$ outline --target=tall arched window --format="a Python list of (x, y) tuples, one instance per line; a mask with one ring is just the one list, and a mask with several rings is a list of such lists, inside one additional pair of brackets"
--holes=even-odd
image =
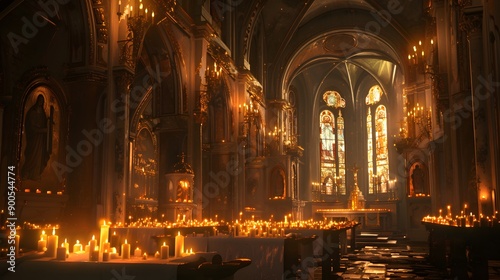
[(328, 110), (323, 110), (320, 114), (320, 137), (321, 141), (320, 146), (321, 186), (322, 194), (331, 195), (346, 195), (345, 180), (345, 154), (344, 125), (344, 120), (340, 109), (345, 107), (345, 101), (337, 91), (328, 91), (323, 95), (323, 99), (328, 106), (334, 108), (338, 115), (332, 111)]
[[(389, 175), (388, 143), (387, 124), (387, 110), (385, 106), (380, 103), (383, 93), (381, 89), (378, 85), (374, 85), (370, 90), (365, 100), (367, 107), (367, 144), (368, 168), (369, 184), (368, 193), (387, 193), (388, 189)], [(372, 107), (376, 113), (372, 116)]]

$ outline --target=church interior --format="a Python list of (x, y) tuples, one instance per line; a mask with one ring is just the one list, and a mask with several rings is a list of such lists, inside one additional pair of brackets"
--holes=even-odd
[[(389, 232), (416, 242), (423, 242), (442, 256), (493, 244), (499, 246), (500, 117), (500, 2), (491, 0), (145, 0), (5, 0), (0, 2), (0, 162), (2, 227), (6, 232), (0, 257), (9, 259), (10, 241), (14, 241), (17, 261), (40, 242), (54, 231), (72, 247), (78, 238), (84, 245), (95, 234), (98, 238), (104, 226), (111, 228), (98, 241), (100, 256), (93, 259), (102, 261), (104, 244), (115, 232), (129, 238), (144, 248), (144, 259), (153, 257), (164, 239), (177, 235), (194, 235), (220, 235), (255, 237), (285, 236), (295, 226), (300, 229), (331, 223), (351, 241), (362, 232)], [(245, 233), (241, 228), (244, 222), (253, 222)], [(454, 259), (469, 263), (465, 253)], [(450, 235), (473, 236), (458, 240)], [(132, 238), (132, 229), (143, 230)], [(254, 266), (257, 257), (248, 257)], [(476, 238), (484, 242), (476, 246)]]

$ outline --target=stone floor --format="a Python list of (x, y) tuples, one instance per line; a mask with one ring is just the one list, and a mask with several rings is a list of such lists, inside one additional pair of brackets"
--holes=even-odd
[[(375, 233), (369, 233), (370, 237), (364, 236), (362, 232), (358, 237), (360, 241), (356, 249), (349, 253), (343, 255), (341, 261), (341, 272), (337, 273), (337, 279), (445, 279), (453, 279), (448, 269), (435, 267), (428, 260), (428, 244), (412, 242), (403, 237), (392, 238), (388, 236)], [(489, 261), (489, 279), (500, 279), (500, 261)], [(314, 271), (314, 279), (322, 279), (321, 270), (321, 266)]]

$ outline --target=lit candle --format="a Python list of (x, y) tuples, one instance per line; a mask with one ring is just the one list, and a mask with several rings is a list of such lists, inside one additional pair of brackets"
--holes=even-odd
[(62, 242), (61, 247), (57, 248), (56, 257), (57, 260), (62, 260), (63, 262), (66, 258), (66, 252), (67, 248), (63, 245), (65, 245), (65, 243), (63, 243)]
[(107, 225), (106, 221), (104, 221), (100, 228), (99, 248), (99, 255), (101, 256), (104, 251), (104, 243), (107, 243), (109, 238), (109, 225)]
[(97, 240), (95, 240), (95, 235), (93, 235), (91, 240), (89, 242), (89, 250), (88, 248), (89, 258), (91, 258), (89, 257), (93, 254), (93, 250), (94, 252), (96, 245), (97, 247)]
[(95, 246), (93, 250), (91, 250), (89, 257), (89, 261), (98, 261), (99, 259), (99, 246)]
[(41, 240), (38, 241), (38, 252), (42, 252), (46, 250), (47, 242), (47, 240), (42, 237), (41, 236)]
[(137, 247), (134, 251), (134, 257), (141, 257), (142, 255), (142, 250)]
[(181, 257), (183, 252), (184, 252), (184, 236), (180, 235), (180, 233), (179, 231), (177, 236), (175, 236), (175, 257)]
[(161, 259), (168, 259), (169, 257), (169, 247), (164, 241), (163, 245), (162, 245), (160, 250), (161, 252), (160, 257), (161, 255)]
[(104, 242), (102, 246), (103, 246), (102, 250), (104, 253), (104, 250), (108, 250), (109, 253), (111, 246), (112, 245), (108, 242), (107, 238), (105, 242), (105, 244)]
[(62, 247), (66, 248), (66, 255), (69, 255), (69, 242), (68, 244), (66, 237), (63, 244), (65, 245)]
[(90, 253), (90, 240), (87, 245), (85, 245), (84, 253), (85, 252), (86, 253)]
[(45, 240), (46, 242), (47, 239), (47, 235), (44, 230), (42, 230), (42, 234), (40, 236), (40, 240)]
[(80, 253), (82, 250), (82, 244), (80, 244), (79, 240), (77, 240), (73, 247), (73, 253)]
[(120, 245), (118, 237), (116, 233), (116, 231), (114, 231), (112, 235), (110, 237), (110, 246), (113, 247), (117, 248)]
[(106, 248), (103, 253), (103, 258), (102, 258), (104, 262), (109, 261), (110, 257), (110, 254), (108, 250)]
[(58, 237), (55, 233), (55, 228), (53, 228), (53, 231), (51, 236), (48, 236), (47, 244), (47, 248), (46, 255), (49, 257), (55, 258), (56, 256), (57, 251)]
[(121, 245), (121, 251), (122, 259), (129, 259), (130, 257), (130, 244), (127, 243), (127, 239), (125, 239), (125, 243)]
[(160, 256), (160, 255), (159, 251), (156, 251), (156, 253), (154, 255), (155, 258), (159, 258)]
[(111, 250), (110, 254), (109, 255), (110, 259), (118, 259), (119, 257), (118, 253), (117, 252), (116, 247), (112, 247)]

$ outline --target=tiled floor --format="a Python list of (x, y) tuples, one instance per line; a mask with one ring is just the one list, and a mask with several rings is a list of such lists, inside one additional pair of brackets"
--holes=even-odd
[[(427, 259), (428, 253), (428, 243), (415, 243), (404, 239), (400, 239), (395, 242), (379, 242), (380, 239), (374, 238), (374, 245), (370, 245), (369, 241), (363, 243), (362, 247), (355, 250), (351, 253), (343, 255), (341, 262), (341, 272), (337, 273), (339, 279), (437, 279), (453, 279), (446, 268), (439, 268), (431, 265)], [(489, 279), (500, 279), (500, 261), (489, 261)], [(322, 279), (320, 267), (315, 270), (314, 279)], [(392, 240), (389, 237), (388, 241)]]

